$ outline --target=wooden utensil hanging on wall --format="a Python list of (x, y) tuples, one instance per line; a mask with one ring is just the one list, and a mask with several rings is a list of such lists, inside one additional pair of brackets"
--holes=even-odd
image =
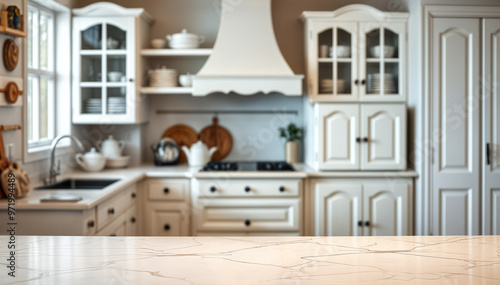
[(212, 121), (213, 124), (204, 128), (200, 133), (200, 138), (209, 148), (216, 146), (217, 150), (212, 156), (211, 161), (217, 161), (221, 160), (227, 156), (230, 152), (232, 148), (233, 142), (232, 137), (230, 133), (227, 129), (223, 127), (218, 124), (218, 118), (214, 117)]
[(0, 94), (1, 92), (5, 93), (6, 101), (12, 104), (13, 104), (17, 102), (19, 96), (23, 94), (23, 90), (19, 90), (19, 88), (15, 82), (8, 82), (5, 88), (6, 89), (0, 89)]
[(5, 42), (3, 50), (3, 56), (4, 64), (7, 70), (9, 71), (13, 71), (16, 67), (18, 63), (19, 57), (19, 48), (16, 44), (14, 40), (8, 39)]
[[(6, 126), (0, 125), (0, 173), (6, 169), (10, 164), (10, 162), (7, 157), (5, 153), (3, 138), (2, 132), (4, 131), (21, 129), (21, 125), (16, 125)], [(3, 191), (1, 185), (0, 186), (0, 198), (4, 198)]]

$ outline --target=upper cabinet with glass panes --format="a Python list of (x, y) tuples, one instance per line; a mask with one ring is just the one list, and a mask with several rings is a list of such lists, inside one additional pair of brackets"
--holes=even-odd
[(103, 2), (93, 4), (83, 8), (74, 10), (73, 31), (73, 123), (122, 123), (126, 124), (135, 123), (142, 123), (148, 119), (146, 101), (142, 99), (137, 87), (142, 85), (142, 66), (136, 66), (139, 51), (147, 45), (148, 37), (148, 27), (152, 20), (143, 9), (127, 9), (112, 3)]
[(307, 92), (311, 101), (320, 102), (401, 102), (406, 100), (406, 50), (408, 13), (394, 12), (382, 12), (370, 6), (358, 4), (349, 5), (332, 12), (303, 12), (302, 19), (305, 23), (306, 43), (307, 75)]

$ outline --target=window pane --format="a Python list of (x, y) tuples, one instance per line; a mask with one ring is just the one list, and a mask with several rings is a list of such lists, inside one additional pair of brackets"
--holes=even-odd
[(28, 90), (27, 97), (27, 110), (28, 130), (28, 142), (34, 141), (33, 140), (33, 90), (33, 78), (32, 76), (28, 76), (28, 82), (27, 86)]
[(40, 52), (40, 69), (44, 69), (48, 70), (52, 68), (51, 62), (52, 36), (52, 16), (46, 13), (42, 12), (40, 14), (40, 23), (39, 27), (40, 31), (39, 30), (40, 46), (39, 48)]
[(36, 27), (35, 23), (36, 19), (36, 13), (33, 9), (29, 9), (28, 12), (28, 32), (27, 30), (28, 36), (28, 67), (33, 68), (35, 67), (34, 58), (34, 45), (35, 41), (34, 40)]
[(47, 138), (48, 136), (48, 110), (49, 106), (48, 93), (48, 81), (46, 77), (41, 77), (40, 80), (40, 88), (39, 109), (40, 127), (39, 133), (39, 137), (40, 139)]

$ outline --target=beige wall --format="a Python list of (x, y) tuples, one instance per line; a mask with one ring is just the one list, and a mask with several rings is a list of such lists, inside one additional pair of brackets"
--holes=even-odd
[[(216, 37), (219, 24), (219, 17), (218, 12), (220, 0), (145, 0), (141, 1), (133, 0), (109, 0), (112, 2), (127, 7), (143, 7), (156, 20), (151, 28), (151, 38), (159, 38), (172, 33), (179, 32), (182, 28), (186, 28), (194, 33), (204, 35), (208, 41), (203, 46), (212, 47)], [(393, 0), (349, 1), (345, 0), (272, 0), (272, 8), (274, 27), (277, 40), (283, 54), (292, 69), (298, 74), (304, 74), (304, 54), (303, 27), (299, 18), (302, 11), (310, 10), (315, 11), (331, 11), (346, 5), (357, 3), (367, 4), (384, 11), (390, 10), (392, 6), (399, 6), (391, 4), (399, 1)], [(98, 1), (86, 0), (73, 0), (76, 7), (82, 7)]]

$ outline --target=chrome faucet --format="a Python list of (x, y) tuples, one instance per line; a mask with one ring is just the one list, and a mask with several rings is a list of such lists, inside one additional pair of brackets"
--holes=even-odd
[(65, 138), (69, 138), (75, 143), (78, 148), (80, 152), (84, 152), (84, 148), (82, 144), (77, 138), (70, 135), (62, 135), (57, 137), (53, 140), (51, 145), (50, 164), (49, 175), (48, 180), (49, 181), (45, 180), (45, 184), (52, 184), (56, 182), (56, 178), (60, 173), (60, 160), (58, 160), (58, 161), (57, 168), (54, 163), (55, 157), (55, 150), (57, 145), (60, 140)]

